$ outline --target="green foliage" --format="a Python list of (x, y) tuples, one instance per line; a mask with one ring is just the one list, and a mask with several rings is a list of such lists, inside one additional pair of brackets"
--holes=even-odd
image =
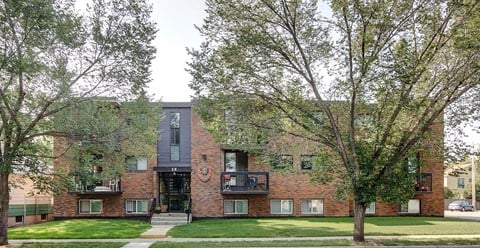
[[(24, 172), (38, 183), (38, 188), (42, 190), (54, 190), (49, 185), (53, 181), (45, 173), (52, 162), (52, 136), (64, 136), (70, 132), (78, 131), (94, 135), (100, 129), (112, 126), (115, 119), (109, 120), (106, 112), (90, 116), (91, 108), (79, 114), (77, 121), (79, 125), (62, 126), (52, 120), (65, 111), (69, 111), (89, 97), (106, 96), (113, 97), (122, 102), (134, 102), (139, 106), (146, 100), (144, 88), (150, 80), (149, 66), (155, 50), (151, 44), (156, 31), (153, 24), (149, 19), (150, 7), (143, 1), (128, 2), (118, 1), (96, 1), (83, 12), (74, 9), (74, 1), (5, 1), (0, 5), (1, 21), (0, 34), (2, 47), (0, 55), (0, 136), (2, 141), (0, 161), (0, 172), (9, 173), (16, 171)], [(137, 133), (131, 132), (124, 134), (131, 136)], [(86, 123), (93, 125), (82, 125)]]
[[(307, 140), (314, 154), (328, 153), (337, 163), (328, 164), (333, 168), (320, 168), (320, 173), (313, 171), (313, 180), (318, 182), (338, 180), (340, 195), (352, 196), (356, 202), (365, 205), (378, 198), (388, 202), (402, 202), (412, 196), (416, 173), (409, 173), (406, 161), (414, 154), (420, 153), (422, 162), (427, 156), (437, 162), (443, 161), (443, 112), (464, 96), (474, 97), (480, 81), (478, 30), (474, 30), (480, 14), (478, 1), (449, 1), (441, 5), (436, 1), (329, 1), (330, 7), (315, 1), (249, 1), (208, 0), (205, 21), (198, 29), (205, 39), (200, 48), (188, 50), (192, 57), (189, 70), (194, 78), (190, 86), (195, 91), (196, 107), (207, 127), (219, 142), (255, 144), (253, 137), (261, 137), (266, 153), (280, 153), (297, 140)], [(224, 118), (226, 109), (229, 113), (230, 122)]]
[[(150, 19), (151, 7), (143, 0), (136, 1), (94, 0), (84, 9), (78, 10), (74, 0), (44, 0), (7, 0), (0, 3), (0, 81), (0, 175), (4, 176), (14, 172), (22, 172), (36, 183), (36, 189), (43, 191), (54, 191), (63, 185), (63, 181), (57, 179), (51, 169), (52, 160), (61, 154), (53, 154), (53, 137), (66, 137), (78, 131), (84, 135), (89, 133), (91, 137), (101, 134), (101, 130), (116, 126), (117, 119), (108, 120), (109, 111), (98, 111), (96, 116), (87, 116), (93, 109), (80, 116), (83, 120), (77, 119), (78, 125), (70, 123), (60, 123), (58, 117), (79, 106), (88, 98), (111, 97), (122, 103), (130, 102), (146, 107), (147, 98), (145, 88), (150, 79), (149, 67), (156, 49), (151, 45), (156, 33), (154, 24)], [(8, 206), (8, 183), (3, 180), (0, 184), (0, 203)], [(6, 220), (1, 221), (5, 224), (0, 227), (0, 245), (6, 244)], [(123, 138), (137, 136), (136, 132), (125, 132)], [(142, 123), (134, 120), (133, 123)]]
[[(464, 194), (463, 194), (465, 199), (472, 199), (472, 185), (471, 183), (466, 185), (464, 190)], [(477, 182), (476, 185), (476, 199), (477, 201), (480, 200), (480, 183)]]
[[(68, 178), (77, 177), (81, 185), (91, 185), (103, 180), (110, 180), (121, 177), (127, 169), (126, 157), (138, 158), (143, 157), (149, 158), (155, 155), (155, 146), (157, 139), (157, 124), (160, 118), (160, 106), (156, 103), (150, 103), (145, 99), (137, 99), (139, 101), (119, 103), (109, 99), (89, 99), (66, 111), (62, 111), (56, 115), (56, 130), (66, 134), (67, 147), (61, 148), (69, 162), (69, 167), (65, 168), (68, 172)], [(92, 173), (93, 169), (102, 167), (102, 173)]]
[(456, 197), (454, 192), (447, 187), (444, 187), (444, 198), (447, 199), (455, 199)]

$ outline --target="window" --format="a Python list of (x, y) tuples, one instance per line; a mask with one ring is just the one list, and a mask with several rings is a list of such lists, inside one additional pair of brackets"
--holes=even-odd
[(275, 170), (285, 170), (283, 169), (293, 168), (293, 157), (290, 155), (273, 155), (270, 160), (270, 164), (272, 169)]
[(224, 170), (227, 172), (246, 171), (247, 171), (248, 165), (248, 157), (247, 153), (242, 152), (238, 151), (225, 151), (225, 166)]
[(418, 175), (416, 185), (415, 183), (415, 188), (417, 192), (432, 192), (432, 174), (430, 173), (422, 173)]
[(170, 160), (173, 161), (179, 161), (180, 159), (180, 113), (174, 112), (170, 114)]
[(147, 208), (148, 204), (147, 200), (127, 200), (126, 203), (126, 213), (129, 214), (146, 214), (147, 212)]
[(374, 202), (371, 203), (366, 206), (366, 214), (375, 214), (375, 211), (376, 203)]
[(48, 215), (46, 214), (41, 214), (41, 218), (39, 219), (43, 220), (47, 220)]
[(323, 200), (321, 199), (306, 199), (301, 201), (301, 210), (302, 214), (323, 214)]
[(416, 214), (420, 213), (420, 200), (418, 199), (412, 199), (405, 203), (400, 204), (399, 209), (400, 207), (399, 212), (402, 213)]
[(304, 170), (311, 170), (313, 166), (313, 156), (309, 155), (302, 155), (301, 158), (301, 169)]
[(21, 215), (19, 216), (15, 216), (15, 222), (18, 223), (23, 223), (23, 219), (25, 219), (22, 217), (25, 217)]
[(100, 214), (102, 213), (103, 205), (103, 200), (89, 200), (81, 199), (83, 200), (79, 200), (79, 213), (82, 214)]
[(137, 158), (130, 156), (126, 158), (126, 160), (127, 170), (132, 171), (143, 171), (147, 170), (147, 159), (148, 158), (144, 157)]
[(457, 181), (457, 188), (462, 189), (466, 188), (465, 187), (465, 179), (463, 178), (458, 178)]
[(248, 200), (225, 200), (224, 203), (224, 214), (248, 214)]
[(415, 153), (414, 155), (407, 158), (407, 167), (408, 173), (413, 174), (417, 174), (419, 171), (419, 153)]
[(225, 152), (225, 171), (228, 172), (232, 172), (236, 171), (236, 153), (232, 152)]
[(282, 200), (276, 199), (270, 201), (270, 206), (271, 214), (292, 214), (293, 212), (293, 200)]
[(355, 117), (354, 122), (355, 127), (360, 128), (364, 128), (371, 127), (373, 124), (374, 119), (373, 118), (371, 115), (363, 113), (364, 114), (359, 114)]

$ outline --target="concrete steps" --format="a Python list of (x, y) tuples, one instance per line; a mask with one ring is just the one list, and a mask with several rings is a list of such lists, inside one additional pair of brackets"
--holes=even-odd
[(191, 222), (191, 215), (187, 215), (186, 213), (161, 213), (157, 214), (154, 214), (151, 218), (151, 224), (152, 226), (159, 225), (182, 225), (187, 224)]

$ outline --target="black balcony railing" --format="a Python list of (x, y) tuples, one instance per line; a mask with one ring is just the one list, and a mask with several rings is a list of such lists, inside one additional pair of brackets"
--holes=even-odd
[(120, 194), (122, 193), (121, 188), (121, 183), (120, 179), (102, 180), (95, 183), (84, 183), (82, 184), (80, 180), (76, 180), (74, 177), (73, 182), (73, 187), (70, 191), (70, 193), (79, 194)]
[(432, 174), (430, 173), (420, 173), (417, 177), (416, 183), (415, 185), (415, 189), (417, 193), (422, 193), (420, 192), (427, 193), (431, 193), (432, 191)]
[(220, 179), (220, 190), (222, 194), (269, 194), (269, 172), (222, 172)]

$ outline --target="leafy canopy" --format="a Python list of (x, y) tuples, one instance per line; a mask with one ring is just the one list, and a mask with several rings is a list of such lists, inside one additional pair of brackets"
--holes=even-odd
[(252, 143), (268, 144), (271, 153), (278, 149), (278, 137), (290, 137), (302, 139), (314, 145), (318, 154), (335, 155), (326, 166), (336, 169), (325, 169), (319, 173), (313, 173), (313, 180), (321, 180), (323, 176), (339, 179), (339, 189), (354, 197), (355, 201), (364, 206), (379, 197), (386, 202), (399, 202), (408, 199), (415, 192), (412, 185), (417, 175), (409, 173), (407, 160), (420, 153), (422, 158), (431, 157), (434, 163), (443, 162), (443, 113), (446, 108), (479, 85), (479, 40), (474, 25), (479, 20), (478, 1), (330, 1), (326, 4), (315, 1), (250, 1), (208, 0), (207, 18), (198, 29), (205, 39), (200, 48), (188, 50), (192, 57), (189, 70), (194, 78), (191, 85), (197, 99), (196, 107), (209, 129), (220, 142)]

